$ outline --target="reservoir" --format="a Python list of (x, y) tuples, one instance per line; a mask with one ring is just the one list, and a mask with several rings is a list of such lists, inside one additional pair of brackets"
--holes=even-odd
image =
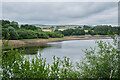
[(56, 42), (52, 42), (45, 44), (47, 45), (41, 46), (34, 46), (36, 45), (32, 46), (27, 46), (23, 47), (25, 48), (24, 50), (26, 54), (23, 56), (28, 57), (31, 59), (35, 57), (35, 55), (37, 55), (42, 54), (40, 55), (44, 58), (46, 58), (48, 64), (49, 63), (51, 64), (53, 60), (53, 56), (60, 57), (62, 60), (65, 55), (67, 58), (71, 58), (70, 59), (73, 63), (78, 62), (83, 58), (85, 53), (84, 50), (88, 49), (89, 51), (90, 47), (95, 48), (99, 48), (97, 47), (97, 43), (95, 43), (95, 41), (99, 41), (101, 40), (105, 42), (111, 42), (114, 40), (112, 39), (94, 39), (92, 40), (72, 40), (68, 41)]

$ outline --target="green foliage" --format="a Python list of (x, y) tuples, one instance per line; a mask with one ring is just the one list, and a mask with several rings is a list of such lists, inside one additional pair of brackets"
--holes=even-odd
[(61, 32), (66, 36), (75, 35), (85, 35), (85, 31), (80, 29), (81, 28), (78, 28), (74, 29), (68, 29)]
[(13, 21), (11, 22), (7, 20), (0, 20), (0, 21), (2, 24), (2, 28), (5, 28), (12, 27), (16, 29), (20, 29), (19, 28), (18, 22)]
[(61, 38), (65, 36), (59, 32), (46, 32), (47, 35), (51, 38)]
[(11, 25), (9, 24), (5, 24), (5, 25), (1, 27), (3, 28), (7, 28)]
[(44, 32), (36, 32), (37, 37), (39, 38), (48, 39), (50, 37)]
[(98, 41), (97, 40), (98, 48), (100, 48), (96, 50), (96, 49), (91, 48), (91, 50), (86, 50), (85, 58), (84, 58), (85, 60), (80, 63), (76, 63), (78, 64), (78, 68), (81, 68), (82, 77), (85, 78), (116, 78), (120, 77), (118, 76), (119, 60), (118, 61), (119, 57), (119, 55), (120, 51), (119, 53), (116, 43), (116, 42), (112, 44), (108, 42)]
[(24, 24), (26, 25), (21, 25), (20, 29), (18, 23), (18, 22), (13, 21), (11, 22), (7, 20), (0, 20), (0, 21), (2, 24), (2, 35), (4, 39), (7, 39), (7, 35), (10, 34), (10, 38), (8, 38), (12, 40), (21, 39), (29, 39), (42, 38), (46, 39), (51, 38), (60, 38), (64, 36), (64, 35), (59, 32), (43, 32), (40, 27), (37, 27), (33, 25)]
[(83, 28), (85, 30), (89, 30), (90, 28), (90, 26), (84, 25)]
[(32, 25), (24, 24), (26, 25), (21, 25), (21, 29), (33, 30), (37, 30), (37, 27), (33, 25)]
[(10, 23), (10, 27), (11, 26), (16, 29), (20, 29), (19, 28), (18, 22), (13, 21)]
[(13, 27), (9, 27), (8, 30), (9, 35), (10, 33), (10, 38), (11, 40), (15, 40), (19, 38), (19, 36), (15, 29)]
[(19, 36), (16, 30), (12, 27), (7, 27), (9, 28), (2, 28), (2, 37), (3, 35), (4, 39), (7, 39), (9, 33), (10, 37), (9, 39), (14, 40), (15, 40), (19, 38)]
[(107, 35), (108, 30), (111, 30), (111, 26), (105, 25), (98, 25), (100, 26), (95, 26), (94, 31), (96, 34), (103, 35)]
[(35, 32), (31, 30), (30, 30), (21, 29), (17, 31), (19, 35), (19, 39), (32, 39), (37, 38), (37, 36)]
[(62, 34), (66, 35), (64, 36), (68, 36), (72, 35), (73, 31), (74, 33), (74, 29), (69, 29), (62, 31)]
[(2, 28), (2, 37), (4, 37), (4, 39), (7, 39), (8, 29), (9, 28)]
[(0, 24), (1, 22), (3, 27), (5, 25), (7, 24), (10, 24), (10, 21), (6, 20), (0, 20)]
[(93, 35), (97, 34), (93, 31), (91, 30), (90, 30), (89, 29), (88, 34)]
[(12, 47), (11, 50), (10, 50), (6, 53), (3, 52), (3, 54), (2, 52), (3, 56), (2, 60), (3, 58), (2, 62), (3, 61), (2, 65), (3, 71), (3, 78), (69, 78), (67, 77), (72, 78), (74, 78), (78, 75), (73, 73), (77, 72), (78, 71), (74, 70), (73, 66), (70, 65), (72, 65), (69, 60), (69, 59), (65, 57), (64, 60), (59, 60), (61, 59), (57, 57), (57, 59), (54, 55), (53, 59), (54, 63), (53, 61), (52, 65), (50, 65), (46, 63), (46, 59), (42, 58), (41, 55), (37, 56), (30, 61), (26, 58), (23, 57), (22, 53), (18, 53), (18, 50), (17, 49), (15, 50), (14, 51)]
[(85, 31), (78, 28), (76, 28), (72, 34), (73, 35), (85, 35)]

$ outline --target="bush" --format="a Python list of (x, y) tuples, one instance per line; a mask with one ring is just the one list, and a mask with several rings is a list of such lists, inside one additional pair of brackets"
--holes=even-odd
[(60, 58), (54, 56), (53, 58), (53, 62), (54, 61), (52, 65), (50, 65), (46, 63), (46, 59), (43, 59), (41, 56), (41, 55), (35, 57), (35, 59), (33, 58), (31, 62), (26, 58), (23, 58), (25, 57), (20, 55), (24, 54), (22, 52), (20, 53), (19, 54), (17, 49), (15, 50), (12, 49), (10, 50), (5, 54), (3, 51), (3, 59), (2, 57), (3, 61), (2, 65), (3, 71), (3, 78), (69, 78), (67, 77), (72, 78), (79, 77), (78, 75), (77, 77), (77, 72), (72, 65), (72, 63), (70, 63), (69, 58), (66, 58), (65, 56), (64, 60), (60, 60)]
[(119, 56), (120, 50), (119, 52), (116, 44), (116, 41), (112, 44), (108, 42), (98, 41), (97, 40), (98, 48), (100, 48), (96, 50), (96, 49), (87, 50), (84, 52), (86, 52), (84, 60), (85, 58), (85, 60), (81, 62), (83, 63), (76, 63), (78, 64), (78, 68), (80, 68), (82, 75), (83, 78), (118, 78), (119, 76), (119, 71), (118, 73), (119, 67)]

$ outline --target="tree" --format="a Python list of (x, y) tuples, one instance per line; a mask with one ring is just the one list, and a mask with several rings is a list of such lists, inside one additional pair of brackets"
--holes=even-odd
[(90, 29), (90, 26), (85, 25), (84, 24), (83, 29), (86, 30)]
[(69, 29), (62, 31), (62, 34), (66, 35), (64, 36), (68, 36), (72, 35), (73, 31), (74, 33), (74, 29)]
[(7, 24), (10, 24), (10, 21), (8, 20), (0, 20), (0, 23), (2, 23), (2, 27), (3, 26)]
[(97, 27), (96, 25), (94, 29), (95, 33), (96, 33), (100, 35), (107, 35), (108, 30), (111, 30), (112, 27), (108, 25), (98, 25)]
[(7, 39), (8, 35), (7, 37), (8, 32), (8, 28), (2, 28), (2, 37), (5, 39)]
[(1, 27), (3, 28), (7, 28), (11, 25), (9, 24), (5, 24), (5, 25)]
[(49, 27), (52, 29), (55, 27), (53, 26)]
[(19, 31), (18, 29), (19, 38), (22, 39), (32, 39), (37, 38), (37, 36), (35, 32), (31, 30), (20, 29)]
[(85, 31), (80, 29), (81, 28), (76, 28), (74, 29), (69, 29), (62, 31), (62, 34), (66, 35), (64, 36), (76, 35), (85, 35)]
[(95, 35), (96, 34), (93, 30), (89, 30), (88, 33), (89, 34), (91, 35)]
[(10, 26), (11, 26), (16, 29), (20, 29), (19, 28), (18, 22), (12, 21), (11, 23), (10, 21)]
[(37, 30), (38, 28), (36, 26), (32, 25), (24, 24), (26, 25), (21, 25), (21, 29), (33, 30)]
[(13, 27), (9, 27), (8, 30), (9, 35), (10, 33), (10, 38), (11, 40), (15, 40), (19, 38), (19, 35), (18, 34)]
[(80, 25), (78, 28), (82, 28)]
[(49, 37), (46, 33), (42, 32), (36, 32), (37, 37), (40, 38), (48, 39)]

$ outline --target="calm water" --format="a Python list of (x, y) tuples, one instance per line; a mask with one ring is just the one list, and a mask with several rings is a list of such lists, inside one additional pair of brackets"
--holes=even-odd
[[(106, 42), (107, 41), (112, 42), (112, 39), (96, 39), (92, 40), (74, 40), (68, 41), (56, 42), (52, 42), (47, 44), (45, 48), (45, 46), (41, 48), (42, 47), (36, 46), (32, 46), (32, 47), (30, 46), (26, 48), (26, 52), (31, 54), (25, 54), (25, 57), (28, 57), (29, 56), (31, 60), (35, 55), (37, 55), (41, 53), (42, 57), (47, 59), (47, 62), (50, 63), (51, 63), (53, 59), (51, 58), (55, 55), (57, 57), (59, 57), (63, 59), (64, 55), (65, 56), (71, 59), (72, 62), (76, 62), (77, 60), (77, 62), (81, 60), (82, 58), (83, 56), (84, 58), (84, 51), (82, 50), (89, 49), (90, 49), (90, 47), (94, 48), (95, 46), (97, 49), (97, 45), (95, 43), (96, 40), (102, 40)], [(30, 53), (35, 52), (32, 54)]]

